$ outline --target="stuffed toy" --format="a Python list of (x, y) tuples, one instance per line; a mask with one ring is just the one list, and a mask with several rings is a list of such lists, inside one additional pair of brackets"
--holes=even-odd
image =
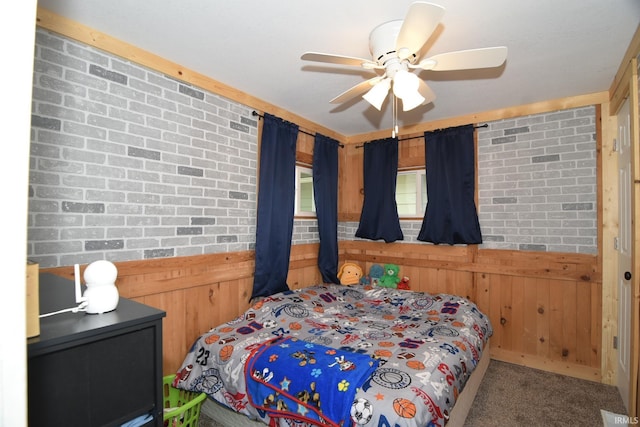
[(409, 277), (405, 276), (404, 275), (402, 279), (397, 285), (397, 289), (408, 290), (410, 289), (409, 284)]
[(370, 287), (371, 283), (371, 279), (369, 275), (365, 275), (359, 279), (359, 284), (366, 287)]
[(360, 280), (360, 284), (365, 286), (369, 285), (371, 286), (375, 286), (379, 285), (379, 279), (384, 275), (384, 270), (382, 266), (378, 264), (373, 264), (370, 268), (368, 275), (364, 276)]
[(384, 274), (384, 269), (381, 265), (377, 264), (373, 264), (370, 268), (369, 275), (371, 278), (371, 284), (376, 286), (380, 284), (380, 280)]
[(360, 266), (354, 263), (346, 262), (341, 267), (337, 274), (338, 279), (340, 280), (340, 284), (345, 285), (351, 285), (358, 284), (363, 274), (362, 270)]
[(396, 288), (401, 279), (399, 276), (399, 266), (395, 264), (384, 264), (384, 273), (379, 282), (379, 286), (389, 288)]

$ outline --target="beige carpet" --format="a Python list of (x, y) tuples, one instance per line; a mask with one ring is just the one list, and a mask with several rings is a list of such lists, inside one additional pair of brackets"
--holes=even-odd
[[(615, 387), (541, 371), (507, 363), (492, 360), (468, 416), (465, 426), (470, 427), (535, 427), (539, 426), (550, 427), (603, 427), (601, 409), (618, 414), (626, 413), (621, 399)], [(202, 414), (199, 427), (217, 427), (219, 426)]]
[(467, 419), (465, 426), (474, 427), (515, 426), (556, 426), (603, 427), (601, 409), (618, 414), (626, 414), (621, 397), (615, 387), (528, 368), (512, 364), (492, 360), (489, 366)]

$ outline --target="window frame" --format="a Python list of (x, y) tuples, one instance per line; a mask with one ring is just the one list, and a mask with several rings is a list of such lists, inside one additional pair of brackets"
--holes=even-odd
[[(301, 218), (316, 218), (317, 216), (315, 208), (315, 200), (313, 188), (313, 170), (311, 165), (300, 163), (296, 163), (295, 172), (295, 192), (294, 213), (294, 217)], [(300, 209), (301, 201), (301, 189), (302, 187), (301, 176), (304, 172), (310, 175), (304, 180), (308, 179), (311, 184), (311, 197), (312, 211), (304, 211)]]
[[(410, 169), (406, 169), (398, 170), (397, 176), (415, 174), (416, 184), (416, 192), (415, 213), (411, 214), (402, 214), (398, 212), (399, 220), (406, 220), (423, 219), (426, 208), (426, 203), (428, 200), (428, 195), (426, 191), (426, 168), (412, 168)], [(396, 192), (395, 197), (396, 203), (398, 206), (398, 188), (396, 184)], [(426, 199), (423, 204), (423, 192), (425, 193)], [(423, 187), (423, 182), (424, 184), (424, 190)], [(424, 203), (424, 208), (422, 207)]]

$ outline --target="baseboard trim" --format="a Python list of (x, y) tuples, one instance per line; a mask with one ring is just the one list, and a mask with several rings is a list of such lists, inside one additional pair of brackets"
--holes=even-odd
[(567, 362), (560, 360), (553, 360), (530, 355), (503, 350), (503, 349), (491, 347), (491, 358), (495, 360), (511, 363), (532, 368), (564, 375), (595, 382), (602, 383), (601, 369)]

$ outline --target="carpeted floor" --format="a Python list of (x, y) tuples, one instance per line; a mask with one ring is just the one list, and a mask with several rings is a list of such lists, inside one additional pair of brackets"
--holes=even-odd
[(621, 397), (615, 387), (597, 383), (492, 360), (468, 416), (465, 426), (474, 427), (515, 426), (576, 427), (603, 427), (601, 409), (620, 414), (626, 413)]
[[(598, 383), (564, 376), (498, 361), (492, 360), (489, 366), (468, 416), (464, 427), (603, 427), (603, 422), (600, 410), (602, 409), (618, 414), (626, 414), (622, 401), (616, 388)], [(220, 426), (201, 414), (199, 427), (217, 427)]]

